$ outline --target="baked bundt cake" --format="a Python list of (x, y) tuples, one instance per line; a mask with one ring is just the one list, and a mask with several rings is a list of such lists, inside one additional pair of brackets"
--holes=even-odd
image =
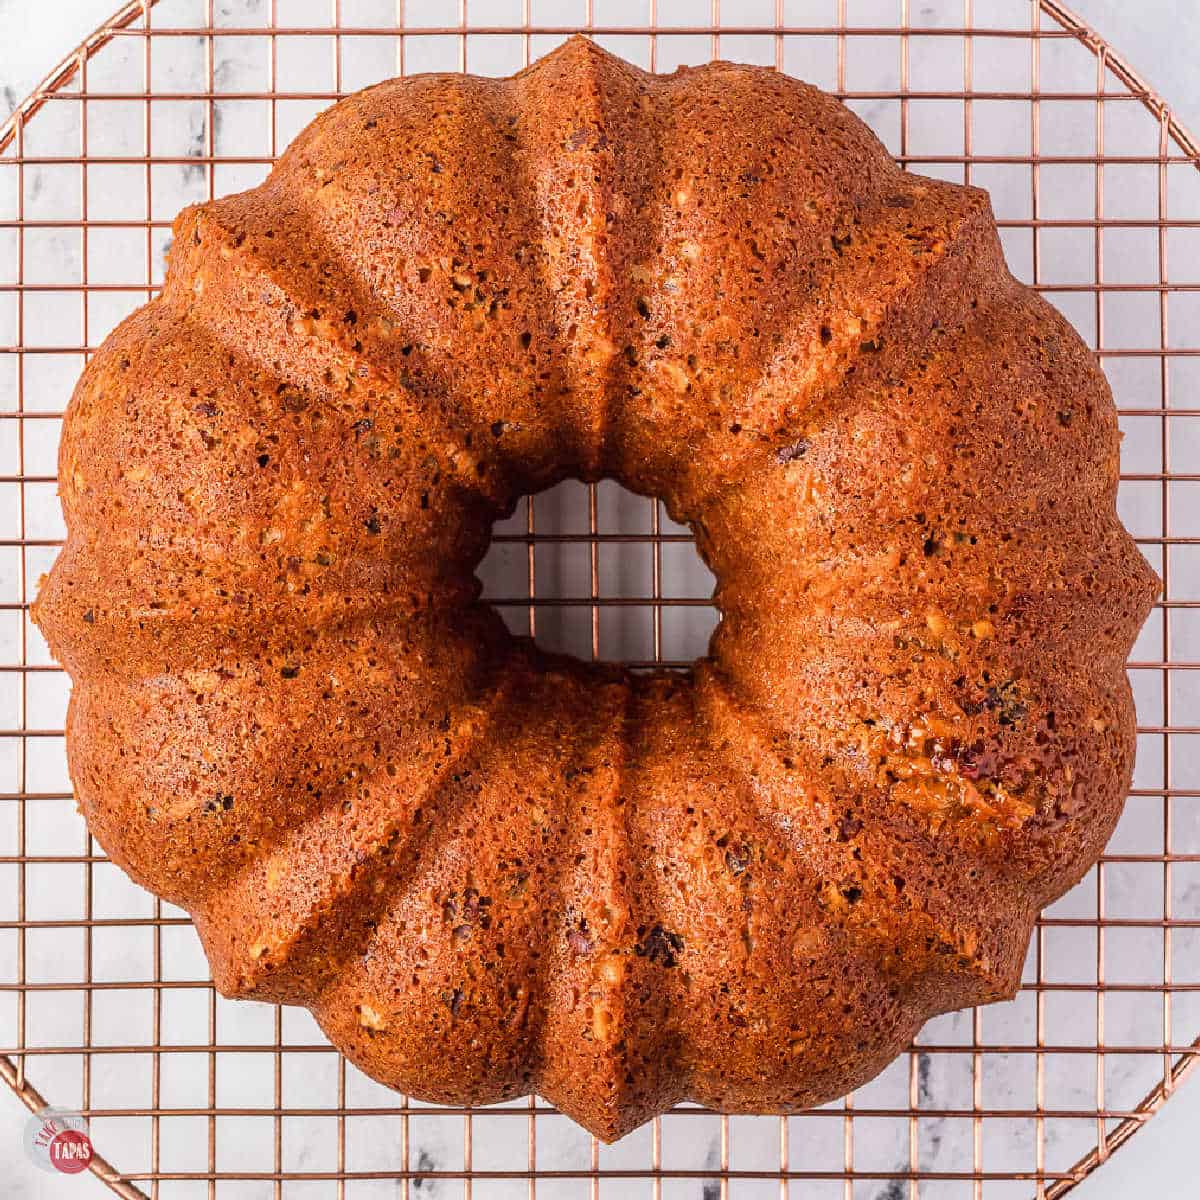
[[(836, 1097), (877, 1073), (931, 1014), (1013, 994), (1036, 912), (1078, 879), (1102, 850), (1130, 780), (1135, 721), (1123, 664), (1158, 585), (1115, 515), (1119, 430), (1105, 379), (1068, 323), (1007, 272), (985, 193), (903, 173), (864, 125), (831, 97), (774, 71), (722, 63), (656, 78), (578, 38), (509, 80), (443, 74), (388, 81), (343, 100), (305, 129), (260, 188), (187, 209), (178, 219), (163, 293), (115, 330), (83, 373), (64, 424), (59, 478), (69, 537), (36, 605), (36, 619), (74, 681), (67, 742), (78, 801), (98, 842), (138, 882), (193, 914), (222, 994), (309, 1006), (336, 1046), (372, 1077), (423, 1099), (474, 1105), (536, 1090), (601, 1138), (612, 1139), (685, 1097), (724, 1111), (787, 1111)], [(552, 656), (507, 632), (474, 578), (494, 521), (530, 494), (564, 479), (609, 479), (664, 501), (715, 573), (721, 621), (706, 656), (687, 674), (644, 674)]]

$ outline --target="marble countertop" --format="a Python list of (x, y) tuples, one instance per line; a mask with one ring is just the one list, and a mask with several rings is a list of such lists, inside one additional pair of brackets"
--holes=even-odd
[[(1200, 74), (1194, 70), (1194, 53), (1200, 42), (1200, 6), (1180, 6), (1176, 0), (1145, 0), (1134, 6), (1119, 0), (1074, 0), (1073, 8), (1097, 28), (1172, 105), (1183, 122), (1200, 131)], [(1186, 1083), (1140, 1134), (1072, 1193), (1073, 1200), (1116, 1200), (1139, 1192), (1160, 1200), (1183, 1200), (1196, 1195), (1197, 1141), (1194, 1133), (1200, 1120), (1200, 1081)], [(58, 59), (112, 12), (117, 0), (71, 0), (51, 7), (33, 0), (0, 0), (0, 120), (6, 115)], [(6, 1088), (0, 1085), (0, 1179), (5, 1179), (4, 1194), (30, 1198), (99, 1197), (111, 1194), (88, 1174), (67, 1180), (36, 1171), (28, 1161), (21, 1140), (27, 1112)], [(925, 1055), (919, 1081), (923, 1096), (956, 1086), (953, 1081), (940, 1078)], [(711, 1165), (711, 1129), (697, 1124), (696, 1166)], [(882, 1184), (854, 1193), (870, 1200), (897, 1200), (908, 1193)], [(481, 1126), (477, 1139), (494, 1138), (500, 1154), (506, 1126)], [(691, 1192), (671, 1192), (707, 1200), (710, 1193), (697, 1183)], [(228, 1195), (271, 1195), (269, 1184), (262, 1190), (229, 1190)], [(931, 0), (912, 0), (912, 11), (935, 9)], [(1020, 1141), (1028, 1132), (1014, 1132), (1014, 1151), (1029, 1148)], [(947, 1017), (948, 1037), (963, 1033)], [(413, 1196), (442, 1195), (432, 1185)], [(240, 65), (232, 61), (226, 69), (235, 77)], [(791, 1194), (808, 1196), (801, 1185), (794, 1185)], [(740, 1200), (742, 1193), (735, 1185), (729, 1195)], [(1019, 1195), (1022, 1191), (997, 1191), (996, 1195)], [(937, 0), (944, 7), (954, 7), (954, 0)], [(304, 1195), (330, 1194), (317, 1188)], [(178, 136), (186, 138), (190, 130), (182, 127)], [(1114, 1028), (1122, 1018), (1113, 1013)], [(578, 18), (565, 14), (564, 23)], [(564, 3), (563, 13), (575, 8)], [(564, 1144), (572, 1137), (564, 1130)], [(475, 1195), (489, 1196), (482, 1188)]]

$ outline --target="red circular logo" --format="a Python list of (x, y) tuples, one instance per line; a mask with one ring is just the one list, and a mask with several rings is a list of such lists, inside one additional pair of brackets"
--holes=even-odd
[(79, 1173), (87, 1169), (93, 1154), (93, 1149), (89, 1136), (77, 1130), (68, 1128), (57, 1133), (49, 1144), (48, 1153), (51, 1165), (60, 1172), (70, 1174)]

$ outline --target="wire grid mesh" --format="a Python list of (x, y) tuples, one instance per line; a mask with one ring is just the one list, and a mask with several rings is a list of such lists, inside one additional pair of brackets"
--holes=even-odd
[[(140, 0), (125, 7), (46, 80), (0, 133), (0, 946), (0, 1072), (29, 1105), (77, 1106), (91, 1119), (96, 1171), (121, 1196), (778, 1196), (869, 1198), (1060, 1196), (1143, 1125), (1196, 1061), (1200, 1015), (1200, 494), (1200, 408), (1193, 398), (1200, 373), (1200, 285), (1167, 270), (1200, 259), (1200, 154), (1164, 106), (1095, 34), (1052, 0), (741, 0), (736, 8), (671, 0), (433, 0)], [(1064, 311), (1099, 355), (1116, 392), (1124, 434), (1121, 514), (1167, 585), (1129, 663), (1140, 717), (1138, 768), (1125, 816), (1102, 862), (1040, 921), (1016, 1000), (931, 1021), (908, 1054), (852, 1097), (796, 1117), (722, 1117), (686, 1105), (606, 1148), (536, 1099), (468, 1111), (413, 1102), (372, 1084), (328, 1047), (305, 1012), (218, 998), (187, 916), (137, 890), (105, 858), (75, 815), (61, 739), (67, 684), (28, 618), (28, 605), (62, 538), (54, 476), (61, 410), (86, 357), (118, 320), (157, 291), (172, 217), (184, 204), (254, 185), (293, 135), (335, 96), (396, 73), (452, 69), (504, 75), (581, 29), (640, 66), (660, 71), (718, 56), (776, 66), (840, 94), (911, 170), (989, 188), (1011, 266)], [(500, 524), (480, 576), (512, 626), (552, 648), (650, 666), (684, 666), (700, 652), (716, 618), (688, 530), (673, 526), (657, 504), (606, 485), (563, 484)]]

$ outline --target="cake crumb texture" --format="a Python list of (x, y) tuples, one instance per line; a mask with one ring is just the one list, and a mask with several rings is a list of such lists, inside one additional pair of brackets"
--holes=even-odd
[[(136, 881), (193, 914), (222, 994), (308, 1006), (332, 1041), (370, 1076), (423, 1100), (476, 1105), (536, 1091), (606, 1141), (687, 1098), (727, 1112), (786, 1112), (836, 1098), (879, 1072), (931, 1014), (1015, 994), (1034, 916), (1092, 865), (1114, 826), (1131, 776), (1135, 722), (1124, 663), (1159, 585), (1115, 515), (1119, 433), (1108, 385), (1066, 320), (1006, 270), (986, 193), (901, 172), (864, 124), (827, 94), (770, 70), (720, 63), (653, 77), (577, 38), (509, 80), (438, 74), (383, 82), (336, 104), (301, 133), (260, 188), (186, 209), (177, 220), (163, 294), (123, 322), (86, 367), (63, 425), (59, 482), (69, 535), (34, 614), (73, 682), (67, 745), (77, 797), (95, 838)], [(494, 521), (564, 478), (617, 480), (689, 525), (717, 581), (721, 624), (691, 673), (642, 675), (550, 655), (507, 632), (474, 578)]]

